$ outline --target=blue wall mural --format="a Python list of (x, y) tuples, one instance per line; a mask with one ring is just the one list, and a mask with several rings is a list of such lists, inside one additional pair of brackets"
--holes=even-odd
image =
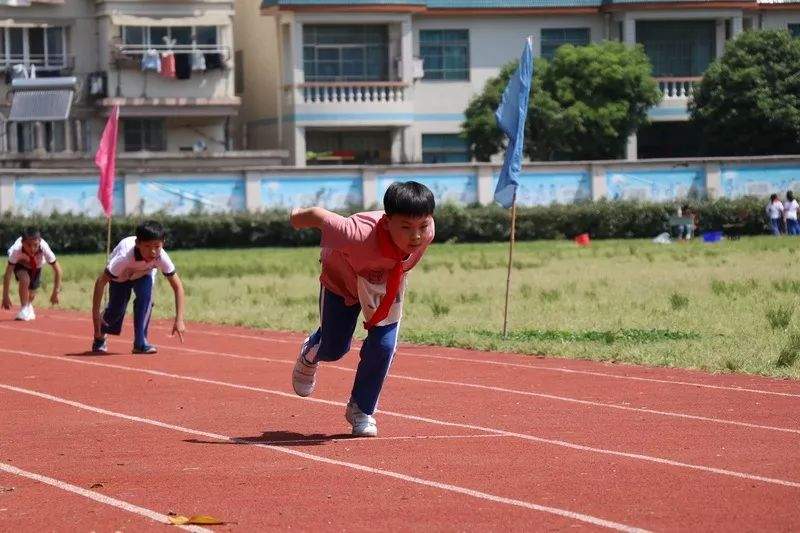
[(437, 205), (449, 202), (460, 204), (470, 204), (478, 202), (477, 189), (477, 174), (416, 174), (411, 172), (401, 174), (383, 174), (378, 177), (378, 197), (375, 201), (378, 205), (382, 204), (383, 197), (390, 184), (396, 181), (416, 181), (427, 186), (434, 194)]
[(262, 204), (264, 209), (283, 207), (314, 206), (320, 206), (330, 209), (342, 209), (352, 206), (361, 207), (363, 197), (362, 180), (360, 175), (302, 176), (275, 176), (263, 175), (261, 181), (261, 190)]
[[(523, 206), (548, 205), (555, 203), (566, 204), (591, 199), (591, 182), (588, 172), (522, 172), (518, 178), (519, 186), (517, 192), (517, 204)], [(496, 188), (499, 174), (494, 174), (492, 190)]]
[[(98, 177), (60, 177), (56, 178), (19, 178), (14, 181), (14, 210), (19, 214), (24, 215), (62, 213), (84, 214), (90, 216), (98, 216), (102, 214), (102, 208), (97, 197)], [(124, 214), (124, 186), (122, 180), (116, 179), (114, 190), (114, 214)]]
[(245, 191), (243, 178), (234, 175), (230, 176), (207, 176), (183, 179), (143, 179), (140, 183), (140, 205), (143, 213), (148, 214), (163, 211), (173, 214), (237, 212), (245, 210)]
[(733, 198), (751, 195), (766, 197), (774, 193), (778, 194), (782, 199), (787, 190), (800, 191), (800, 166), (761, 166), (755, 167), (721, 166), (721, 181), (722, 195), (727, 198)]
[(632, 199), (658, 202), (705, 195), (705, 170), (698, 168), (675, 168), (677, 169), (660, 170), (606, 171), (606, 181), (608, 197), (613, 200), (626, 199)]

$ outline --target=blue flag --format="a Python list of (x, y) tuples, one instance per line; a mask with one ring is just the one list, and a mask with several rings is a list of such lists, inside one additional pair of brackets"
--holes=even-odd
[(520, 173), (524, 140), (525, 124), (527, 113), (533, 68), (532, 59), (532, 42), (528, 37), (524, 47), (518, 68), (510, 80), (503, 94), (502, 100), (495, 114), (498, 125), (508, 138), (508, 143), (503, 165), (493, 199), (506, 208), (511, 207), (518, 184), (517, 179)]

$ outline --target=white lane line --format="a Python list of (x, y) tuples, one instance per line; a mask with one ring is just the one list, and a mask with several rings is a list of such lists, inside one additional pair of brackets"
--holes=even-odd
[(92, 412), (171, 430), (195, 436), (205, 437), (219, 441), (250, 445), (317, 462), (338, 466), (408, 482), (468, 496), (479, 499), (546, 513), (602, 527), (628, 532), (642, 532), (646, 530), (589, 515), (515, 499), (507, 498), (455, 485), (435, 481), (386, 470), (312, 454), (288, 448), (259, 443), (214, 433), (179, 426), (152, 419), (125, 414), (104, 409), (44, 393), (0, 383), (0, 388), (19, 393), (26, 394)]
[[(464, 423), (452, 422), (396, 412), (380, 410), (382, 415), (443, 426), (467, 429), (500, 435), (516, 437), (525, 440), (587, 452), (597, 453), (693, 470), (795, 488), (800, 488), (800, 482), (767, 477), (748, 473), (682, 462), (664, 458), (642, 454), (618, 451), (577, 444), (570, 442)], [(346, 403), (310, 397), (302, 398), (294, 394), (281, 391), (197, 377), (113, 364), (79, 360), (63, 357), (0, 348), (0, 352), (39, 358), (64, 361), (72, 363), (109, 368), (219, 386), (262, 393), (296, 400), (340, 407), (345, 407)]]
[[(407, 357), (413, 357), (427, 359), (433, 359), (499, 366), (515, 368), (523, 368), (535, 371), (544, 371), (583, 375), (664, 384), (675, 386), (697, 387), (709, 389), (796, 398), (800, 398), (800, 393), (773, 391), (734, 386), (717, 385), (679, 380), (673, 380), (622, 375), (603, 372), (544, 366), (451, 356), (412, 353), (401, 348), (397, 353)], [(190, 332), (216, 336), (242, 338), (274, 343), (282, 343), (299, 345), (298, 341), (234, 333), (222, 333), (203, 330), (198, 330)], [(88, 320), (61, 316), (49, 316), (60, 320), (85, 322)], [(151, 329), (169, 331), (168, 329), (158, 326)], [(358, 347), (359, 343), (355, 341), (353, 351)]]
[[(692, 420), (756, 429), (796, 434), (800, 434), (800, 429), (772, 426), (684, 413), (643, 408), (586, 400), (570, 397), (492, 386), (462, 382), (415, 377), (391, 372), (389, 378), (418, 382), (462, 387), (541, 398), (594, 407), (605, 408)], [(293, 365), (295, 361), (265, 357), (251, 356), (174, 346), (169, 350), (231, 358), (289, 365)], [(27, 330), (31, 332), (68, 338), (83, 339), (83, 337), (36, 330)], [(353, 369), (347, 367), (326, 363), (323, 368), (329, 368), (350, 373), (355, 373)], [(115, 342), (125, 342), (125, 339), (109, 339)]]
[[(168, 516), (146, 508), (93, 491), (53, 478), (21, 469), (9, 464), (0, 462), (0, 470), (10, 474), (26, 478), (55, 487), (59, 489), (79, 495), (85, 498), (135, 514), (155, 521), (165, 525), (170, 525)], [(177, 526), (184, 530), (200, 533), (209, 533), (213, 531), (202, 527), (185, 525), (187, 526)]]

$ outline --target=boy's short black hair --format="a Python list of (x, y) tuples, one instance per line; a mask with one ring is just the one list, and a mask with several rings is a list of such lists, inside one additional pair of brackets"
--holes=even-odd
[(165, 237), (165, 231), (163, 227), (159, 222), (152, 220), (142, 222), (139, 226), (137, 226), (135, 234), (137, 239), (141, 241), (164, 241)]
[(387, 215), (402, 215), (417, 218), (428, 216), (433, 214), (435, 207), (435, 201), (434, 196), (430, 189), (420, 183), (413, 181), (406, 182), (395, 182), (390, 185), (385, 193), (383, 201), (384, 209)]
[(22, 240), (41, 238), (41, 233), (39, 229), (35, 227), (27, 227), (23, 229), (21, 236)]

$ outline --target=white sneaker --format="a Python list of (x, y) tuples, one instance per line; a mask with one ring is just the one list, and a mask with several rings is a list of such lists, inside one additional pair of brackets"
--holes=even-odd
[(378, 433), (377, 426), (375, 418), (362, 412), (355, 402), (351, 400), (348, 404), (345, 415), (346, 420), (352, 425), (352, 434), (356, 436), (367, 437), (376, 437)]
[(35, 319), (35, 314), (31, 305), (23, 306), (20, 310), (18, 314), (16, 315), (15, 320), (22, 321), (30, 321)]
[(293, 370), (292, 377), (292, 382), (293, 388), (297, 395), (302, 397), (306, 397), (312, 394), (315, 388), (316, 380), (316, 373), (319, 366), (319, 362), (309, 363), (304, 357), (319, 345), (310, 348), (308, 345), (309, 339), (306, 339), (302, 346)]

